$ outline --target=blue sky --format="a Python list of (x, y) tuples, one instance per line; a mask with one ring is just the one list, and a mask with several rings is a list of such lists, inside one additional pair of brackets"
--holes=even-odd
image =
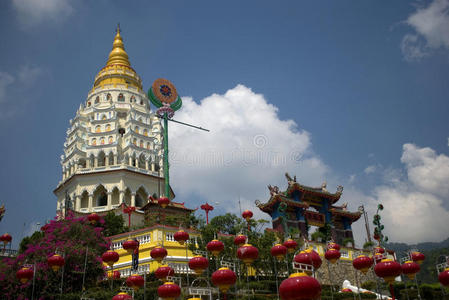
[[(318, 186), (325, 180), (332, 192), (338, 183), (345, 186), (344, 198), (354, 210), (362, 203), (372, 210), (379, 201), (386, 203), (385, 221), (390, 235), (396, 241), (442, 240), (448, 235), (440, 229), (449, 226), (449, 159), (448, 155), (449, 31), (448, 0), (418, 1), (194, 1), (43, 1), (16, 0), (0, 2), (0, 84), (1, 164), (0, 175), (2, 194), (0, 201), (6, 205), (7, 213), (0, 225), (0, 230), (13, 234), (15, 243), (33, 229), (33, 224), (52, 218), (55, 213), (55, 198), (52, 192), (61, 177), (60, 157), (69, 121), (93, 84), (93, 78), (104, 65), (111, 47), (116, 25), (120, 21), (125, 45), (133, 67), (143, 79), (145, 90), (158, 77), (169, 78), (187, 101), (178, 118), (213, 129), (210, 135), (173, 127), (173, 152), (187, 155), (207, 149), (221, 153), (231, 153), (239, 143), (251, 151), (274, 151), (286, 156), (295, 148), (300, 153), (301, 164), (292, 165), (291, 160), (275, 167), (272, 162), (242, 164), (247, 158), (237, 157), (226, 167), (214, 165), (200, 168), (189, 162), (173, 163), (173, 187), (180, 201), (195, 207), (205, 200), (218, 203), (216, 212), (233, 211), (226, 203), (241, 197), (245, 207), (255, 210), (253, 199), (268, 200), (267, 184), (278, 184), (282, 189), (286, 186), (282, 175), (285, 170), (298, 175), (298, 181)], [(231, 126), (223, 125), (232, 113), (241, 120)], [(267, 146), (250, 145), (261, 135)], [(410, 229), (403, 227), (413, 220), (419, 223)], [(196, 175), (195, 180), (186, 177), (193, 169)], [(253, 121), (254, 115), (263, 116), (263, 120)]]

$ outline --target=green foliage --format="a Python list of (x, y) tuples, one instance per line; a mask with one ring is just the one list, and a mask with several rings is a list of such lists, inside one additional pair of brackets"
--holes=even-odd
[(368, 241), (364, 243), (363, 248), (364, 249), (368, 249), (374, 246), (375, 244), (375, 243), (371, 241)]
[(344, 239), (343, 239), (342, 243), (345, 247), (347, 244), (348, 243), (352, 243), (350, 244), (354, 245), (354, 240), (350, 238), (346, 238)]
[(109, 211), (105, 217), (104, 215), (104, 221), (105, 223), (103, 224), (104, 230), (103, 232), (105, 236), (111, 236), (123, 233), (125, 232), (124, 220), (122, 215), (115, 215), (115, 213), (111, 211), (110, 212)]
[(318, 230), (313, 233), (312, 232), (311, 238), (313, 241), (320, 242), (325, 242), (326, 240), (326, 235), (322, 232)]
[(375, 281), (366, 281), (362, 283), (361, 286), (364, 289), (372, 291), (376, 290), (377, 285)]
[(29, 237), (24, 237), (20, 243), (18, 252), (21, 254), (27, 250), (28, 246), (28, 245), (32, 244), (36, 244), (35, 243), (43, 238), (44, 234), (42, 231), (36, 231)]
[[(318, 228), (318, 230), (321, 234), (322, 232), (322, 238), (324, 242), (326, 242), (330, 240), (332, 235), (331, 233), (332, 229), (330, 224), (328, 223), (327, 223), (322, 227)], [(312, 235), (313, 237), (313, 234)]]

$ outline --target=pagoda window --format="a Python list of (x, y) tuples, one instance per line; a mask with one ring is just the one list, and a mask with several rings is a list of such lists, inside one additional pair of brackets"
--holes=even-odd
[(97, 104), (100, 102), (99, 96), (98, 95), (95, 99), (94, 103)]
[(113, 137), (111, 136), (109, 136), (108, 141), (109, 144), (112, 144), (113, 142)]
[(97, 133), (101, 132), (101, 126), (99, 125), (98, 124), (95, 128), (95, 132)]
[(108, 124), (106, 126), (106, 131), (111, 131), (111, 126), (112, 125)]
[(111, 100), (112, 98), (111, 94), (109, 92), (106, 96), (106, 100)]
[(137, 139), (135, 137), (133, 140), (133, 144), (136, 145), (137, 145)]
[(107, 118), (105, 114), (103, 114), (101, 119), (104, 120), (108, 119)]
[(135, 102), (135, 96), (131, 96), (130, 100), (130, 104), (131, 103)]
[(101, 145), (104, 145), (105, 143), (105, 139), (103, 136), (100, 141), (101, 141)]
[(87, 208), (88, 206), (88, 195), (87, 191), (84, 191), (81, 196), (81, 201), (80, 201), (81, 203), (80, 204), (81, 208)]
[(92, 139), (91, 145), (92, 144), (94, 146), (96, 146), (96, 138)]
[(87, 105), (89, 108), (91, 106), (91, 102), (88, 102)]
[(118, 101), (120, 102), (124, 102), (125, 100), (125, 98), (123, 94), (121, 92), (118, 96)]
[(148, 141), (146, 144), (146, 148), (149, 149), (150, 149), (150, 143)]
[(107, 196), (106, 189), (101, 185), (97, 187), (97, 188), (94, 192), (94, 198), (96, 201), (96, 206), (106, 206), (107, 204)]
[(139, 133), (139, 127), (137, 125), (135, 128), (135, 132), (138, 133)]
[(140, 105), (143, 105), (144, 103), (142, 99), (140, 101)]
[(142, 123), (143, 122), (141, 117), (139, 117), (138, 121)]
[[(98, 167), (106, 166), (105, 165), (106, 161), (106, 157), (104, 152), (102, 151), (101, 151), (98, 156)], [(104, 143), (104, 138), (103, 141)]]
[(144, 144), (142, 140), (141, 139), (139, 145), (142, 149), (144, 146)]
[(143, 134), (144, 136), (148, 136), (148, 130), (146, 129), (144, 129)]

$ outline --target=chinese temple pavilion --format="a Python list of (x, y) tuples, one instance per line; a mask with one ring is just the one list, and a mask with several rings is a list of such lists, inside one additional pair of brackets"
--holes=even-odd
[(287, 172), (286, 176), (288, 183), (288, 188), (282, 193), (277, 186), (268, 186), (271, 195), (269, 200), (265, 203), (256, 200), (256, 204), (263, 212), (267, 213), (271, 216), (272, 220), (273, 229), (281, 232), (288, 233), (293, 228), (298, 228), (304, 237), (308, 237), (308, 230), (309, 226), (323, 227), (330, 224), (332, 238), (335, 242), (340, 243), (347, 238), (353, 239), (352, 224), (360, 218), (362, 212), (351, 212), (347, 210), (347, 202), (340, 206), (335, 205), (339, 200), (343, 191), (343, 186), (338, 186), (336, 193), (330, 193), (326, 188), (326, 182), (319, 187), (310, 187), (302, 185), (296, 182), (296, 176), (292, 179)]

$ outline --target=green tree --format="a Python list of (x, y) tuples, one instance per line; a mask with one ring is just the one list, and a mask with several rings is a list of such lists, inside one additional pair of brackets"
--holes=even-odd
[(123, 233), (127, 230), (125, 230), (124, 220), (122, 215), (117, 215), (113, 212), (111, 211), (107, 213), (107, 214), (104, 218), (104, 222), (103, 226), (104, 230), (103, 232), (105, 236), (111, 236)]

